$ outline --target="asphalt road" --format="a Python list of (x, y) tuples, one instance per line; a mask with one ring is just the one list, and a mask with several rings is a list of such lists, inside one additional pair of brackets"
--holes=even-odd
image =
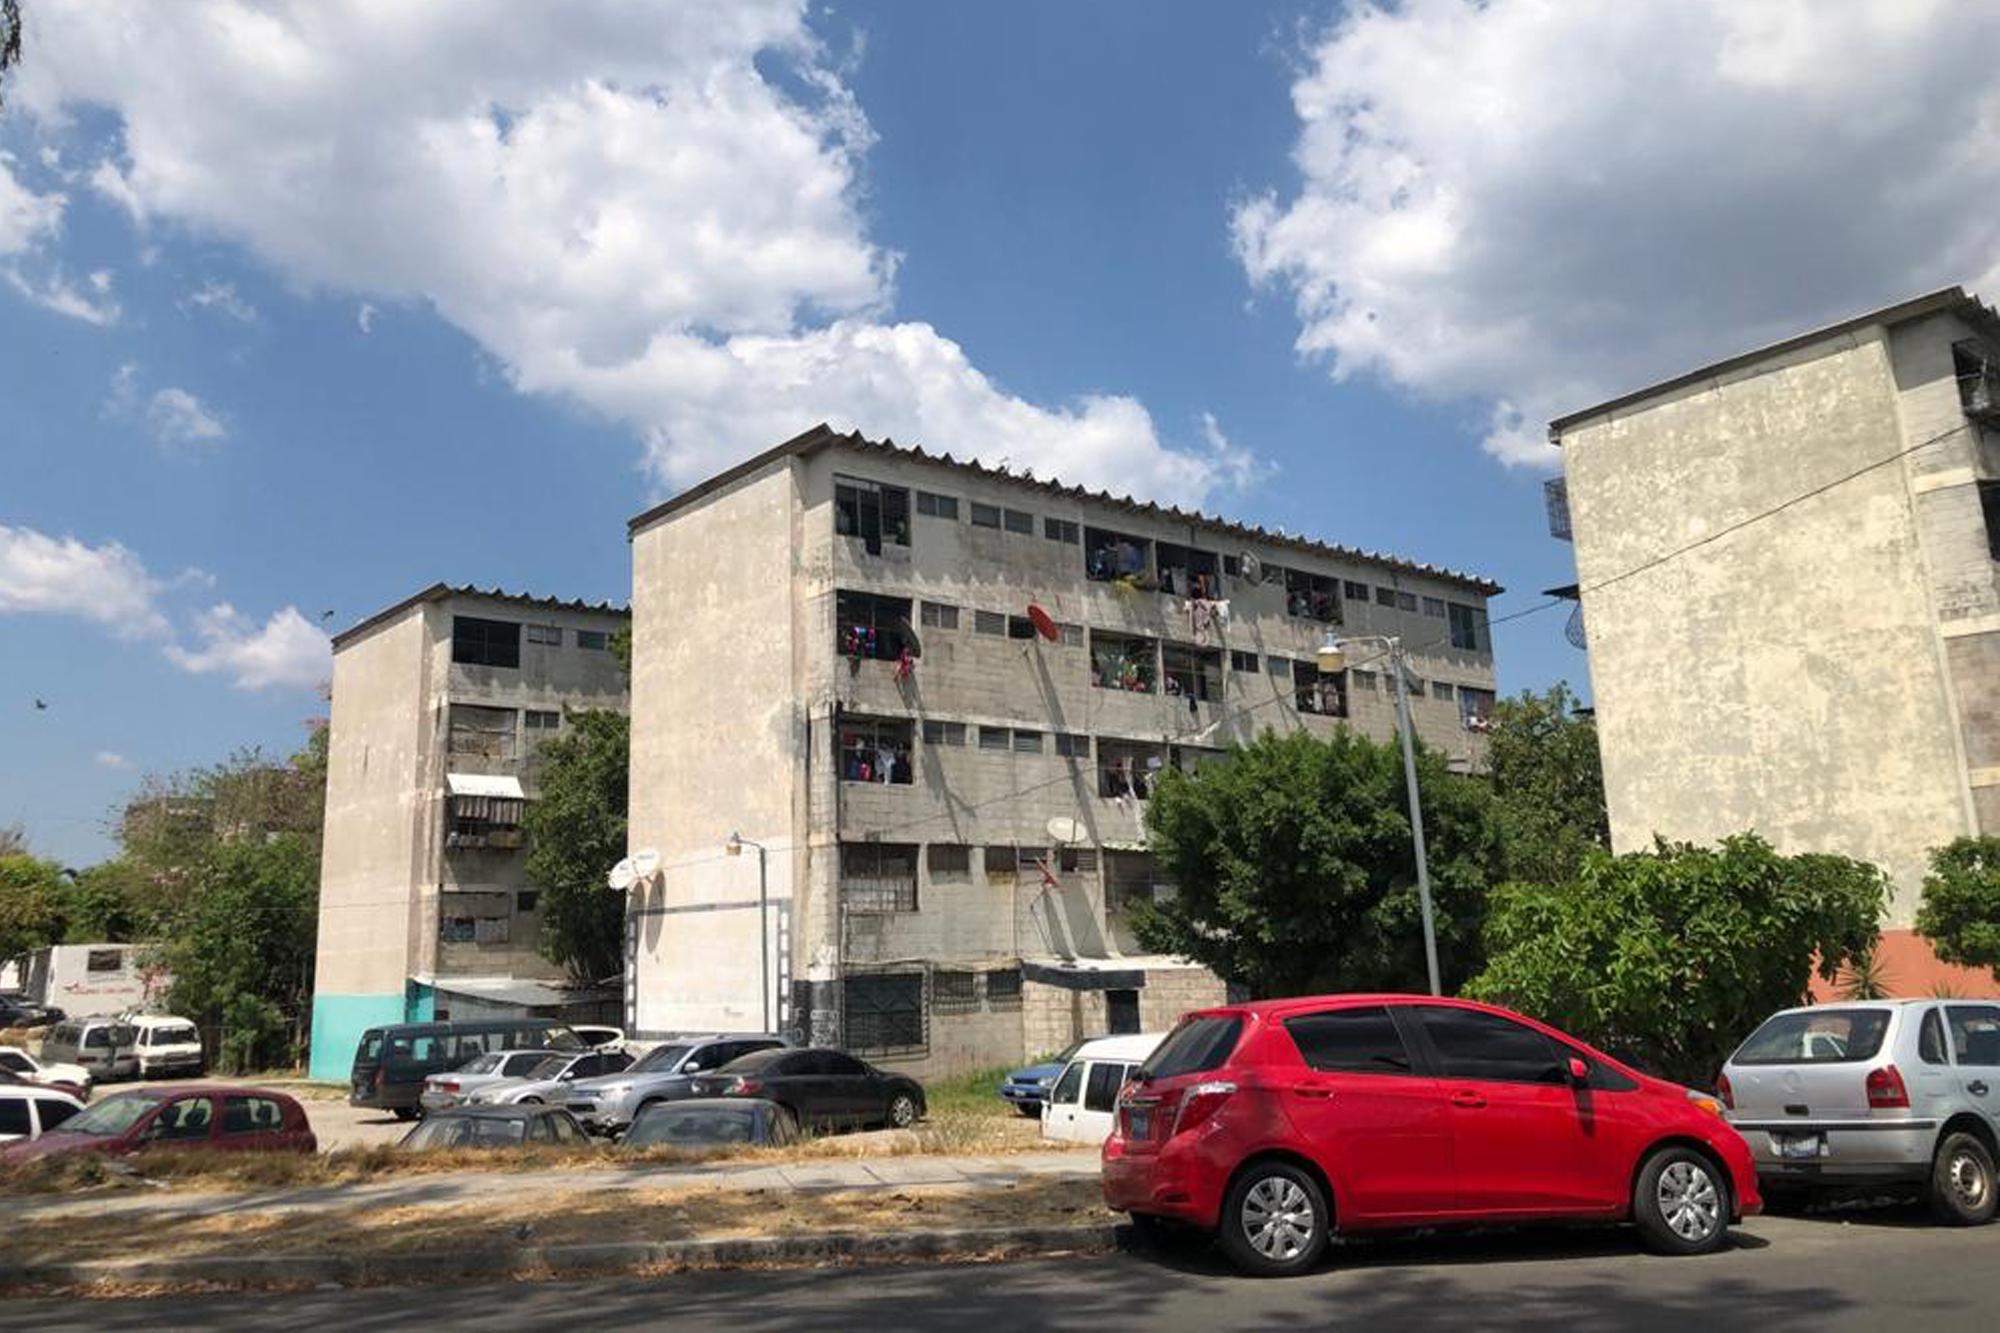
[(421, 1324), (429, 1329), (558, 1326), (596, 1330), (664, 1324), (679, 1330), (804, 1330), (839, 1333), (855, 1329), (1234, 1330), (1365, 1327), (1379, 1333), (1431, 1325), (1461, 1329), (1753, 1329), (1760, 1333), (1854, 1329), (1990, 1330), (2000, 1325), (2000, 1225), (1969, 1231), (1933, 1227), (1921, 1212), (1899, 1208), (1804, 1219), (1756, 1219), (1736, 1233), (1732, 1249), (1708, 1258), (1675, 1261), (1642, 1254), (1627, 1231), (1546, 1231), (1403, 1238), (1344, 1246), (1321, 1272), (1288, 1282), (1254, 1281), (1234, 1276), (1203, 1250), (1080, 1255), (1011, 1263), (696, 1273), (667, 1278), (168, 1298), (124, 1301), (0, 1300), (0, 1326), (53, 1330), (338, 1328), (351, 1333)]

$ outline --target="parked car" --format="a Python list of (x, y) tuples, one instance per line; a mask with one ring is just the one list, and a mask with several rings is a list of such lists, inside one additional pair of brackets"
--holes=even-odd
[(422, 1111), (420, 1100), (427, 1076), (455, 1069), (482, 1055), (500, 1050), (581, 1050), (582, 1044), (565, 1024), (546, 1019), (512, 1019), (402, 1024), (366, 1029), (359, 1041), (350, 1073), (350, 1105), (390, 1110), (400, 1119), (415, 1119)]
[(1724, 1119), (1718, 1099), (1638, 1074), (1555, 1029), (1492, 1006), (1425, 996), (1350, 995), (1274, 1000), (1198, 1011), (1185, 1017), (1144, 1063), (1120, 1096), (1117, 1121), (1103, 1148), (1103, 1197), (1144, 1231), (1179, 1222), (1214, 1233), (1232, 1262), (1252, 1274), (1289, 1276), (1314, 1265), (1337, 1226), (1343, 1231), (1540, 1220), (1631, 1220), (1649, 1245), (1666, 1253), (1697, 1254), (1722, 1247), (1730, 1221), (1762, 1207), (1749, 1147)]
[(470, 1090), (463, 1098), (464, 1104), (532, 1104), (548, 1102), (557, 1091), (578, 1080), (616, 1074), (628, 1068), (633, 1060), (623, 1052), (614, 1050), (591, 1050), (581, 1053), (537, 1053), (540, 1059), (524, 1073), (487, 1082)]
[(907, 1127), (925, 1115), (925, 1096), (921, 1085), (909, 1077), (881, 1070), (839, 1050), (810, 1047), (759, 1051), (737, 1058), (715, 1073), (696, 1076), (690, 1086), (694, 1097), (753, 1097), (775, 1101), (805, 1127), (822, 1128)]
[(43, 1062), (19, 1047), (0, 1047), (0, 1070), (15, 1074), (29, 1082), (56, 1088), (82, 1100), (87, 1100), (94, 1081), (89, 1071), (77, 1064)]
[(652, 1048), (621, 1073), (579, 1080), (550, 1093), (549, 1103), (564, 1106), (590, 1131), (610, 1135), (622, 1133), (640, 1110), (652, 1103), (690, 1097), (692, 1076), (712, 1071), (752, 1052), (785, 1048), (785, 1039), (771, 1034), (713, 1034), (674, 1038)]
[(138, 1070), (135, 1029), (123, 1018), (93, 1017), (80, 1019), (66, 1019), (49, 1030), (42, 1040), (41, 1057), (49, 1061), (72, 1063), (83, 1067), (99, 1082), (135, 1076)]
[(50, 1087), (31, 1084), (0, 1085), (0, 1144), (34, 1139), (56, 1129), (85, 1108), (79, 1099)]
[(1776, 1203), (1796, 1203), (1813, 1191), (1857, 1185), (1911, 1187), (1925, 1194), (1941, 1221), (1973, 1225), (1993, 1219), (1996, 1206), (1996, 1144), (2000, 1144), (2000, 1003), (1923, 1000), (1833, 1004), (1781, 1011), (1762, 1024), (1727, 1060), (1717, 1087), (1733, 1124), (1748, 1139), (1765, 1192)]
[(111, 1094), (35, 1140), (0, 1149), (0, 1162), (74, 1153), (128, 1154), (152, 1147), (198, 1147), (229, 1151), (264, 1151), (315, 1152), (318, 1144), (300, 1104), (284, 1093), (256, 1088), (193, 1085), (139, 1089)]
[(1085, 1038), (1075, 1042), (1047, 1061), (1011, 1071), (1003, 1080), (998, 1095), (1014, 1106), (1022, 1115), (1032, 1118), (1039, 1117), (1050, 1090), (1079, 1049), (1092, 1038)]
[(137, 1076), (146, 1079), (181, 1076), (199, 1077), (206, 1071), (206, 1062), (199, 1033), (193, 1022), (185, 1018), (155, 1015), (133, 1015), (126, 1020), (135, 1032), (134, 1055)]
[(464, 1104), (474, 1092), (494, 1084), (528, 1078), (552, 1057), (547, 1049), (536, 1049), (498, 1051), (477, 1056), (454, 1070), (426, 1076), (420, 1098), (420, 1108), (427, 1114)]
[(562, 1109), (544, 1105), (460, 1106), (439, 1111), (408, 1131), (398, 1146), (410, 1149), (470, 1147), (516, 1147), (553, 1144), (578, 1144), (590, 1141), (574, 1118)]
[(1081, 1043), (1059, 1076), (1042, 1112), (1042, 1138), (1064, 1142), (1102, 1144), (1112, 1129), (1119, 1092), (1137, 1068), (1165, 1038), (1163, 1033), (1111, 1036)]
[(0, 995), (0, 1029), (30, 1029), (49, 1026), (61, 1022), (66, 1016), (62, 1009), (34, 1003), (19, 995)]
[(583, 1044), (594, 1049), (623, 1049), (627, 1039), (623, 1030), (614, 1026), (587, 1024), (572, 1024), (572, 1030)]
[(654, 1147), (702, 1148), (744, 1145), (780, 1146), (796, 1142), (799, 1128), (790, 1113), (773, 1101), (749, 1097), (723, 1097), (652, 1103), (639, 1113), (621, 1142), (627, 1148)]

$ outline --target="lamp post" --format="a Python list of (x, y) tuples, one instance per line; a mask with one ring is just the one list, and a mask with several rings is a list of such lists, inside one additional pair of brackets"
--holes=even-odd
[(768, 917), (768, 891), (766, 849), (763, 844), (742, 838), (740, 833), (732, 832), (725, 846), (726, 855), (733, 857), (739, 856), (745, 846), (754, 847), (757, 853), (759, 873), (759, 907), (761, 996), (763, 1031), (767, 1033), (773, 1031), (771, 1011), (771, 990)]
[(1441, 996), (1441, 989), (1424, 830), (1406, 680), (1406, 666), (1401, 639), (1391, 636), (1360, 636), (1342, 642), (1330, 630), (1316, 654), (1319, 670), (1330, 673), (1341, 671), (1346, 664), (1346, 646), (1370, 640), (1385, 646), (1395, 684), (1399, 727), (1409, 803), (1430, 993)]

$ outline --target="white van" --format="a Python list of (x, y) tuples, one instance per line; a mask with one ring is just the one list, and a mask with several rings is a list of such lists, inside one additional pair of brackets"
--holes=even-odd
[(128, 1020), (136, 1031), (136, 1055), (137, 1073), (140, 1078), (151, 1078), (201, 1074), (205, 1067), (202, 1044), (196, 1027), (190, 1020), (173, 1016), (137, 1015)]
[(75, 1098), (56, 1090), (25, 1085), (0, 1086), (0, 1144), (23, 1140), (31, 1140), (60, 1126), (83, 1109), (82, 1103)]
[(81, 1066), (100, 1082), (134, 1075), (137, 1071), (135, 1043), (138, 1036), (128, 1019), (102, 1018), (67, 1019), (48, 1031), (42, 1042), (40, 1057), (44, 1062), (64, 1062)]
[(1050, 1140), (1101, 1145), (1112, 1130), (1118, 1092), (1134, 1070), (1154, 1051), (1166, 1034), (1117, 1035), (1089, 1041), (1079, 1047), (1055, 1083), (1042, 1112), (1042, 1137)]

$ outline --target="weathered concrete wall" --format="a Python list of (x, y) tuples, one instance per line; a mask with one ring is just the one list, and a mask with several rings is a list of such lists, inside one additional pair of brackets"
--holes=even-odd
[[(1562, 441), (1614, 844), (1623, 851), (1646, 847), (1656, 835), (1704, 842), (1752, 828), (1786, 851), (1836, 851), (1882, 864), (1902, 887), (1894, 919), (1907, 921), (1928, 849), (1968, 828), (1957, 727), (1934, 627), (1933, 581), (1903, 465), (1878, 466), (1847, 482), (1839, 479), (1894, 456), (1907, 443), (1886, 336), (1879, 328), (1836, 337), (1567, 430)], [(1723, 536), (1725, 529), (1817, 486), (1839, 482), (1825, 494)], [(1606, 587), (1594, 586), (1711, 535), (1718, 540)]]

